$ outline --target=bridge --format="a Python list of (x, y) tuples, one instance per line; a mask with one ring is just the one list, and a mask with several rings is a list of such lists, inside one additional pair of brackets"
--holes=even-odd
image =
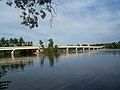
[[(14, 52), (18, 50), (36, 50), (36, 53), (38, 53), (43, 50), (42, 47), (38, 46), (18, 46), (14, 47), (0, 47), (0, 51), (11, 51), (11, 56), (14, 57)], [(90, 45), (86, 46), (66, 46), (68, 45), (64, 46), (58, 45), (60, 46), (58, 46), (61, 51), (66, 51), (64, 52), (68, 51), (67, 52), (70, 50), (78, 51), (83, 50), (94, 50), (103, 48), (105, 46), (88, 46)], [(47, 48), (46, 46), (45, 48)]]
[(104, 46), (88, 46), (90, 45), (85, 46), (79, 45), (81, 46), (73, 46), (75, 45), (71, 46), (66, 46), (68, 45), (64, 46), (58, 46), (59, 48), (60, 49), (64, 51), (68, 51), (72, 50), (75, 51), (88, 50), (94, 50), (104, 48)]

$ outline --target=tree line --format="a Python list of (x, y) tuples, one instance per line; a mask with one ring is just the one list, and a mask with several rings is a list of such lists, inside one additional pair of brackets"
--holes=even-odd
[(31, 41), (25, 41), (22, 37), (18, 38), (15, 38), (5, 39), (5, 37), (1, 37), (3, 38), (0, 38), (0, 47), (4, 47), (15, 46), (33, 46), (33, 42)]
[(110, 49), (120, 49), (120, 41), (117, 42), (107, 43), (95, 44), (90, 45), (92, 46), (105, 46), (105, 48)]
[(59, 49), (57, 45), (54, 45), (54, 42), (52, 38), (48, 39), (48, 47), (46, 48), (45, 49), (44, 44), (42, 40), (39, 40), (39, 45), (43, 48), (43, 52), (41, 53), (48, 54), (55, 54), (59, 52)]
[(106, 48), (113, 49), (120, 49), (120, 40), (119, 42), (107, 43), (105, 45)]

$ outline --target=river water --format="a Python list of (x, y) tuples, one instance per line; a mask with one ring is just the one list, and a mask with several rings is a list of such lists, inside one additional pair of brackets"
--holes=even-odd
[(57, 55), (46, 55), (48, 56), (43, 55), (39, 55), (34, 57), (14, 58), (13, 59), (9, 58), (4, 59), (0, 59), (0, 90), (120, 90), (120, 50), (116, 49), (118, 50), (100, 50), (87, 52), (79, 53), (69, 53)]

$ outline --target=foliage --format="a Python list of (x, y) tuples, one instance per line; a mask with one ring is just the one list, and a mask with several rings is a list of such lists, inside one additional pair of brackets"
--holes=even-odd
[(21, 36), (19, 39), (19, 45), (21, 45), (21, 46), (25, 44), (25, 42)]
[[(50, 20), (51, 22), (55, 13), (55, 11), (53, 7), (54, 4), (56, 4), (52, 1), (54, 0), (6, 0), (6, 4), (11, 7), (14, 6), (16, 8), (20, 9), (22, 13), (21, 12), (20, 17), (22, 20), (21, 24), (27, 26), (32, 29), (32, 28), (37, 27), (38, 27), (38, 21), (39, 15), (43, 20), (46, 16), (47, 12), (49, 12), (51, 14), (51, 18)], [(1, 1), (3, 0), (0, 0)]]
[(56, 53), (58, 53), (59, 49), (60, 48), (56, 45), (55, 44), (54, 51)]
[(54, 42), (53, 41), (51, 38), (49, 39), (48, 40), (49, 44), (48, 42), (48, 48), (54, 47), (53, 46)]
[(94, 44), (90, 45), (93, 46), (105, 46), (105, 48), (112, 49), (120, 49), (120, 41), (118, 42), (106, 43)]
[(58, 53), (59, 51), (59, 49), (57, 45), (54, 46), (54, 42), (53, 39), (49, 38), (51, 39), (48, 39), (49, 43), (48, 44), (48, 48), (44, 48), (43, 53), (48, 54)]
[(119, 42), (107, 43), (105, 45), (106, 48), (113, 49), (120, 49), (120, 40)]
[(14, 38), (6, 39), (3, 37), (1, 38), (0, 39), (0, 47), (4, 47), (15, 46), (32, 46), (33, 44), (33, 42), (31, 41), (27, 41), (29, 42), (24, 41), (22, 37), (18, 38), (20, 39)]

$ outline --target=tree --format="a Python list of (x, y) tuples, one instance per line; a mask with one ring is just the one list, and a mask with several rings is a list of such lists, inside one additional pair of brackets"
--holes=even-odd
[(33, 42), (31, 40), (30, 45), (33, 46)]
[(31, 46), (31, 42), (29, 40), (27, 43), (27, 46)]
[(18, 39), (16, 38), (14, 38), (14, 46), (18, 46)]
[(9, 45), (9, 40), (7, 39), (6, 38), (5, 43), (6, 45), (4, 46), (8, 47)]
[(54, 42), (53, 41), (50, 37), (50, 39), (48, 39), (49, 44), (48, 42), (48, 47), (53, 47)]
[(9, 40), (4, 38), (3, 36), (0, 40), (0, 46), (9, 46)]
[(5, 43), (5, 38), (3, 37), (0, 39), (0, 42), (3, 46)]
[[(15, 8), (17, 8), (21, 10), (22, 12), (20, 15), (20, 17), (22, 20), (21, 24), (27, 26), (32, 29), (32, 28), (37, 27), (38, 27), (38, 19), (39, 15), (43, 20), (46, 16), (47, 11), (48, 12), (51, 14), (51, 18), (50, 21), (52, 21), (54, 14), (56, 14), (54, 9), (53, 6), (55, 3), (54, 4), (53, 0), (6, 0), (6, 4), (10, 6), (11, 8), (11, 6), (15, 6)], [(0, 0), (1, 1), (3, 0)]]
[(43, 45), (43, 41), (41, 40), (39, 40), (39, 45), (42, 46)]
[(56, 45), (55, 44), (54, 51), (56, 53), (58, 53), (59, 49), (60, 48)]
[(11, 37), (9, 40), (10, 45), (13, 46), (14, 42), (14, 41)]
[(19, 44), (20, 46), (24, 45), (25, 42), (21, 36), (19, 39)]

